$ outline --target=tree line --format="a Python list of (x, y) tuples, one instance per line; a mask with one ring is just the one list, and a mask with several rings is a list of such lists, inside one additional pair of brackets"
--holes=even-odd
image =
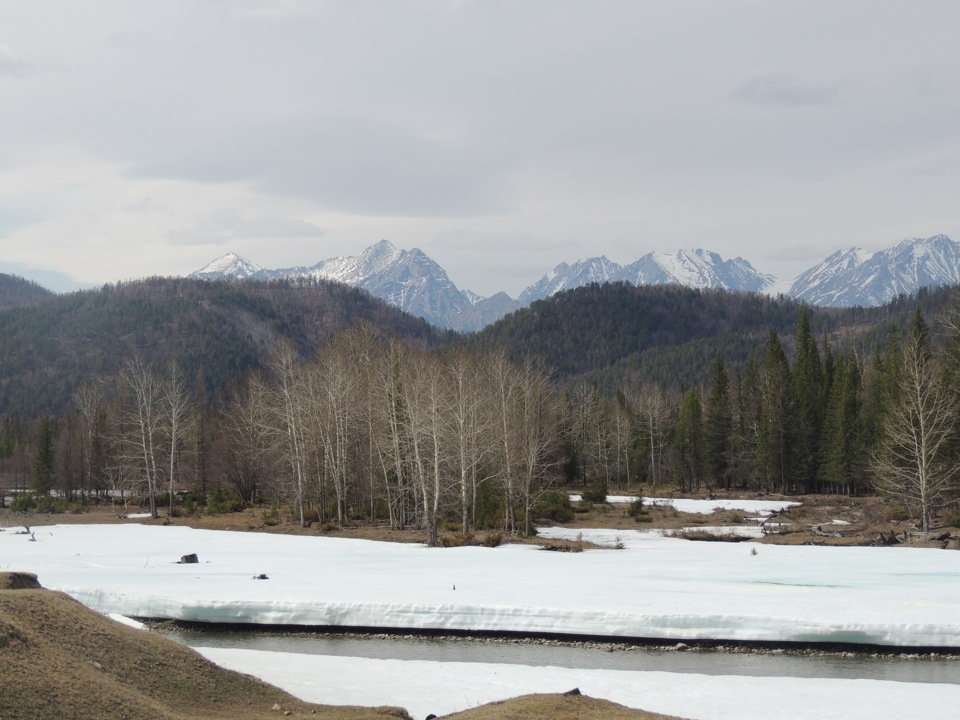
[(307, 354), (289, 342), (276, 341), (264, 368), (249, 372), (213, 407), (193, 391), (177, 363), (154, 365), (134, 354), (115, 377), (84, 382), (73, 394), (73, 412), (27, 422), (14, 413), (4, 419), (0, 434), (0, 472), (8, 486), (33, 491), (17, 499), (41, 503), (53, 491), (64, 500), (143, 496), (154, 516), (175, 511), (176, 491), (192, 491), (183, 503), (241, 506), (262, 503), (291, 508), (295, 522), (346, 523), (361, 518), (399, 528), (422, 527), (428, 542), (436, 545), (440, 527), (496, 527), (508, 532), (533, 532), (533, 520), (565, 504), (552, 487), (582, 487), (601, 495), (615, 488), (631, 492), (673, 484), (682, 492), (738, 490), (780, 494), (881, 492), (898, 500), (926, 530), (939, 510), (956, 499), (960, 451), (960, 327), (955, 313), (932, 333), (918, 307), (908, 328), (895, 329), (869, 349), (851, 343), (839, 349), (814, 336), (806, 308), (798, 312), (794, 337), (786, 344), (775, 328), (741, 371), (729, 372), (722, 351), (716, 353), (708, 381), (684, 389), (639, 381), (609, 391), (588, 379), (559, 384), (543, 366), (531, 360), (512, 360), (504, 351), (461, 344), (432, 350), (384, 335), (368, 324), (335, 333), (316, 353)]
[(721, 352), (716, 354), (708, 382), (682, 391), (644, 382), (607, 395), (594, 383), (575, 381), (567, 391), (566, 427), (568, 480), (629, 489), (638, 480), (655, 487), (674, 482), (682, 493), (723, 489), (785, 494), (878, 492), (896, 499), (927, 531), (933, 513), (956, 500), (960, 477), (960, 315), (956, 310), (943, 324), (943, 335), (935, 342), (918, 306), (907, 329), (892, 328), (883, 343), (870, 350), (851, 344), (838, 351), (814, 338), (805, 307), (798, 315), (791, 359), (777, 330), (770, 330), (763, 350), (751, 354), (742, 373), (729, 372)]
[[(176, 364), (156, 369), (139, 357), (130, 358), (112, 383), (85, 382), (74, 395), (75, 412), (62, 430), (60, 448), (55, 452), (51, 418), (41, 420), (30, 487), (40, 497), (57, 488), (68, 499), (143, 495), (156, 518), (165, 499), (172, 514), (175, 491), (187, 484), (207, 496), (207, 477), (245, 506), (260, 502), (291, 506), (297, 522), (346, 522), (358, 517), (382, 521), (394, 528), (421, 527), (430, 545), (437, 545), (441, 520), (455, 520), (464, 533), (479, 525), (532, 533), (534, 506), (555, 478), (558, 395), (545, 370), (532, 363), (514, 364), (502, 353), (479, 354), (458, 347), (435, 353), (381, 335), (368, 325), (340, 332), (312, 357), (304, 358), (292, 343), (278, 342), (264, 370), (253, 371), (233, 387), (217, 412), (206, 411), (196, 401)], [(10, 458), (22, 447), (12, 426), (4, 432), (12, 438)]]

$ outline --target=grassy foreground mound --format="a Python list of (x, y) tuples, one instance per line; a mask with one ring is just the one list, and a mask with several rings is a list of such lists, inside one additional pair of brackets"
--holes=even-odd
[(63, 593), (42, 589), (34, 576), (22, 573), (0, 573), (0, 716), (3, 720), (123, 718), (127, 720), (190, 720), (232, 718), (248, 720), (289, 716), (352, 720), (396, 720), (410, 717), (400, 708), (353, 708), (310, 705), (254, 678), (220, 668), (192, 650), (156, 634), (127, 627), (90, 610)]
[[(0, 573), (0, 720), (104, 719), (149, 720), (262, 720), (267, 718), (308, 717), (324, 720), (407, 720), (411, 717), (401, 708), (371, 708), (311, 705), (254, 678), (218, 667), (192, 650), (159, 635), (125, 626), (90, 610), (63, 593), (43, 589), (34, 575), (23, 573)], [(532, 695), (486, 705), (449, 716), (458, 720), (504, 720), (538, 718), (557, 720), (657, 720), (667, 717), (627, 708), (607, 701), (570, 695)]]
[(609, 701), (592, 698), (578, 694), (529, 695), (490, 704), (446, 716), (441, 720), (529, 720), (533, 718), (555, 720), (679, 720), (672, 717), (629, 708)]

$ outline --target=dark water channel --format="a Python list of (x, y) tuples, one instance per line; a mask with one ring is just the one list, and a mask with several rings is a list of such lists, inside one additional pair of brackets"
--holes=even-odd
[(745, 650), (692, 648), (682, 652), (625, 645), (597, 643), (566, 643), (519, 639), (392, 636), (355, 634), (263, 633), (254, 630), (216, 631), (173, 630), (164, 632), (168, 637), (189, 646), (235, 648), (292, 653), (424, 661), (494, 663), (575, 668), (650, 671), (713, 675), (778, 676), (808, 678), (871, 679), (903, 682), (960, 684), (960, 656), (899, 655), (841, 652)]

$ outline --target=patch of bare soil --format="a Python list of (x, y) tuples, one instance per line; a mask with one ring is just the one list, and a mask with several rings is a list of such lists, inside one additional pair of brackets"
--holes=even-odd
[[(254, 678), (220, 668), (192, 650), (152, 632), (129, 628), (91, 611), (64, 594), (40, 588), (35, 576), (24, 573), (0, 573), (0, 720), (100, 719), (153, 720), (262, 720), (286, 717), (306, 717), (330, 720), (410, 720), (405, 709), (321, 706), (305, 703)], [(455, 717), (501, 720), (523, 717), (592, 720), (629, 718), (635, 720), (660, 717), (597, 700), (546, 695), (493, 704)]]

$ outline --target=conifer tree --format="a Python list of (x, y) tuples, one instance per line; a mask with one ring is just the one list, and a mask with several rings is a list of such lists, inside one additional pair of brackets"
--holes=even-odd
[(796, 401), (796, 436), (797, 445), (795, 455), (798, 466), (797, 480), (802, 483), (807, 491), (814, 491), (816, 482), (816, 474), (819, 455), (818, 447), (822, 421), (824, 396), (823, 385), (823, 370), (818, 348), (810, 330), (808, 311), (803, 307), (798, 314), (795, 357), (792, 375), (794, 396)]
[(678, 415), (678, 420), (674, 436), (674, 444), (679, 460), (681, 490), (699, 490), (700, 481), (704, 474), (703, 441), (702, 395), (698, 386), (694, 386), (683, 396)]
[(757, 454), (762, 414), (762, 402), (763, 398), (762, 375), (756, 354), (752, 354), (748, 357), (746, 371), (739, 380), (737, 391), (737, 411), (735, 441), (735, 461), (742, 475), (742, 479), (755, 485), (762, 481), (762, 473), (757, 461)]
[(794, 478), (795, 406), (789, 365), (776, 330), (771, 330), (768, 340), (766, 364), (763, 375), (763, 392), (762, 411), (758, 437), (757, 460), (765, 487), (785, 493), (793, 489)]
[(718, 352), (714, 361), (710, 392), (706, 403), (703, 434), (704, 446), (704, 461), (711, 483), (717, 486), (729, 486), (729, 472), (731, 460), (733, 420), (731, 408), (729, 381), (722, 354)]
[(861, 386), (861, 373), (858, 361), (854, 356), (848, 355), (838, 359), (835, 366), (820, 441), (819, 481), (828, 489), (835, 491), (856, 492), (857, 480), (862, 473), (864, 457), (863, 435), (861, 424), (862, 391)]
[(54, 464), (54, 446), (55, 424), (50, 417), (46, 416), (41, 419), (37, 443), (37, 451), (33, 471), (33, 490), (38, 493), (47, 494), (52, 489)]

